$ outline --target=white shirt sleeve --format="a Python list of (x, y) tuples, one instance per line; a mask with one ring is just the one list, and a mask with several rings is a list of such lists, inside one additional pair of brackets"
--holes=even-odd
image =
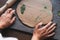
[(2, 37), (2, 34), (0, 32), (0, 40), (17, 40), (19, 39), (13, 37), (9, 37), (5, 38), (7, 37)]

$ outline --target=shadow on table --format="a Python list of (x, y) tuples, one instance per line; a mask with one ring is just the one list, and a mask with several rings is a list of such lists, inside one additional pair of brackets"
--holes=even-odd
[[(25, 32), (24, 32), (12, 29), (4, 29), (2, 32), (3, 37), (15, 37), (22, 40), (25, 39), (23, 40), (27, 39), (27, 36), (29, 40), (30, 40), (32, 36), (33, 35)], [(50, 38), (44, 39), (47, 40), (59, 40), (57, 39), (56, 39), (52, 37)], [(24, 38), (23, 39), (23, 37), (24, 37)]]

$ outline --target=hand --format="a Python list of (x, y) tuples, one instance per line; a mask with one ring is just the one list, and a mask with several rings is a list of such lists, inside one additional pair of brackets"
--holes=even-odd
[[(56, 26), (55, 25), (57, 24), (50, 22), (46, 25), (42, 27), (41, 27), (42, 23), (42, 22), (38, 24), (37, 24), (33, 33), (33, 35), (32, 40), (40, 40), (38, 39), (42, 40), (49, 37), (53, 36), (55, 33), (56, 32), (52, 32), (55, 30)], [(41, 28), (39, 28), (40, 26)]]
[(3, 29), (9, 26), (15, 21), (15, 17), (12, 18), (12, 17), (15, 12), (15, 10), (12, 10), (11, 8), (6, 11), (5, 12), (5, 13), (0, 16), (0, 29)]

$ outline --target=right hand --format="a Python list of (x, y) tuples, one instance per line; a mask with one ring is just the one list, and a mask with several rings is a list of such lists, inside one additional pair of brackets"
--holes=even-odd
[(0, 29), (3, 29), (9, 27), (12, 23), (13, 25), (13, 21), (14, 22), (16, 17), (14, 17), (16, 16), (12, 17), (15, 12), (16, 11), (10, 8), (6, 11), (5, 10), (5, 14), (4, 12), (0, 17)]
[[(56, 25), (55, 27), (56, 23), (49, 22), (48, 24), (42, 27), (41, 27), (42, 23), (42, 22), (38, 24), (37, 24), (33, 33), (33, 35), (32, 40), (39, 40), (40, 39), (41, 40), (52, 36), (56, 33), (54, 31), (56, 27)], [(40, 26), (41, 28), (39, 28)]]

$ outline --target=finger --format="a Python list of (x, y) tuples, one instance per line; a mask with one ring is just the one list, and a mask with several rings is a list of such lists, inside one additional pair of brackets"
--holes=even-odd
[(35, 29), (37, 29), (44, 23), (41, 22), (39, 23), (35, 26)]
[(49, 31), (46, 30), (45, 33), (43, 33), (44, 36), (47, 35), (55, 30), (56, 26), (55, 26)]
[(16, 17), (13, 17), (10, 23), (11, 23), (11, 24), (15, 21)]
[(10, 13), (11, 10), (12, 12), (12, 8), (10, 8), (5, 11), (6, 14)]
[(42, 29), (44, 28), (38, 30), (42, 31), (41, 32), (41, 34), (44, 34), (46, 31), (46, 29)]
[(12, 8), (10, 8), (6, 10), (4, 14), (0, 15), (6, 17), (7, 13), (8, 15), (11, 10), (12, 12)]
[(15, 10), (12, 10), (10, 13), (11, 17), (15, 12)]
[(45, 37), (50, 37), (55, 35), (55, 32), (54, 32), (50, 34)]
[(49, 22), (44, 28), (48, 29), (47, 28), (53, 23), (51, 22)]
[(12, 14), (16, 13), (15, 12), (15, 10), (13, 10), (9, 13)]
[(13, 18), (12, 17), (15, 12), (15, 10), (12, 10), (9, 14), (9, 18)]
[(54, 26), (55, 28), (56, 23), (53, 23), (47, 30), (47, 31), (51, 30)]
[(48, 34), (54, 31), (56, 27), (55, 25), (48, 33)]

